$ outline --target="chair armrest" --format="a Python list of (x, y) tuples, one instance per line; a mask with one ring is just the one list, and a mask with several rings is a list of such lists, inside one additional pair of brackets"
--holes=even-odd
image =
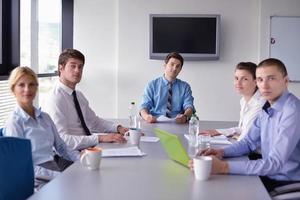
[(276, 187), (271, 193), (270, 191), (271, 196), (274, 196), (286, 193), (295, 192), (299, 191), (300, 193), (300, 183), (293, 183), (295, 184), (290, 184), (278, 187)]
[(272, 200), (299, 200), (300, 198), (300, 192), (293, 192), (289, 193), (286, 193), (278, 195), (272, 197)]
[(48, 182), (53, 179), (50, 178), (50, 177), (42, 175), (36, 175), (35, 178), (36, 180)]
[(47, 176), (41, 175), (37, 175), (36, 177), (35, 175), (34, 187), (34, 191), (37, 192), (46, 184), (50, 181), (51, 181), (51, 178)]

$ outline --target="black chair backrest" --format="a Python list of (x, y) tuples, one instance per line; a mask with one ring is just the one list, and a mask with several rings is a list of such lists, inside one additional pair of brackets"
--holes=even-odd
[(0, 200), (18, 200), (25, 199), (32, 195), (34, 190), (34, 174), (32, 157), (31, 144), (30, 140), (12, 137), (0, 137)]

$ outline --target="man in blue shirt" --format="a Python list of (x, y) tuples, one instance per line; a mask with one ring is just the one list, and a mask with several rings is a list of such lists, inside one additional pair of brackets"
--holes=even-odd
[(194, 112), (193, 99), (192, 92), (189, 84), (177, 78), (182, 68), (184, 60), (182, 56), (176, 52), (172, 52), (166, 56), (165, 60), (164, 71), (164, 75), (160, 77), (149, 82), (144, 91), (141, 107), (140, 113), (143, 119), (150, 123), (154, 123), (157, 121), (157, 117), (161, 116), (165, 116), (169, 118), (175, 118), (177, 123), (186, 123), (193, 113)]
[[(283, 63), (279, 59), (270, 58), (261, 62), (256, 70), (257, 85), (262, 95), (267, 101), (262, 110), (253, 124), (245, 138), (223, 149), (207, 149), (199, 153), (205, 155), (213, 155), (212, 173), (223, 174), (234, 174), (257, 175), (262, 176), (262, 180), (269, 191), (273, 190), (275, 187), (295, 182), (300, 180), (300, 115), (300, 100), (287, 90), (288, 82), (288, 77), (286, 69)], [(245, 155), (261, 147), (262, 159), (255, 160), (227, 161), (219, 160), (223, 157), (233, 157)], [(190, 167), (193, 168), (193, 164), (190, 160)]]

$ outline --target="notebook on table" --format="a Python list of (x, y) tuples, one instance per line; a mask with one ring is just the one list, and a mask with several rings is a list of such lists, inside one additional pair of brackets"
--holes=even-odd
[(158, 128), (155, 128), (154, 131), (156, 135), (160, 140), (161, 143), (169, 158), (176, 162), (185, 166), (188, 167), (188, 163), (190, 159), (186, 151), (177, 135), (172, 134), (166, 131), (162, 130)]

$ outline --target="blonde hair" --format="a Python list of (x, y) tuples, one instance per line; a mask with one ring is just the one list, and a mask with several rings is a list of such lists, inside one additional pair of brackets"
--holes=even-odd
[(36, 84), (38, 87), (38, 79), (36, 74), (31, 68), (24, 66), (20, 66), (18, 67), (17, 67), (11, 72), (8, 80), (9, 82), (9, 86), (11, 91), (13, 92), (15, 86), (19, 80), (19, 79), (25, 75), (30, 76)]

